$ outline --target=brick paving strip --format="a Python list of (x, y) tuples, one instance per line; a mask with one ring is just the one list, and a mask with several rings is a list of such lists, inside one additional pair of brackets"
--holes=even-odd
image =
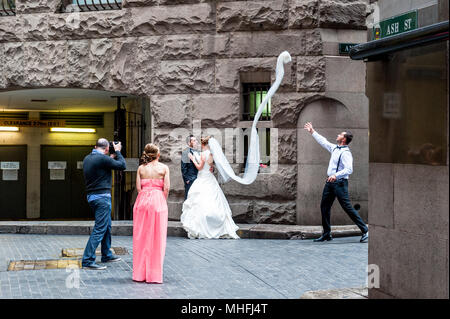
[[(0, 233), (23, 234), (48, 234), (71, 235), (89, 235), (93, 229), (94, 221), (0, 221)], [(241, 238), (258, 239), (311, 239), (320, 237), (322, 230), (321, 226), (281, 225), (277, 224), (236, 224), (240, 227), (237, 233)], [(131, 236), (133, 231), (132, 221), (112, 221), (112, 234), (116, 236)], [(360, 236), (362, 232), (354, 225), (345, 225), (341, 226), (332, 226), (332, 237)], [(168, 226), (168, 236), (181, 237), (187, 237), (185, 230), (181, 227), (181, 222), (175, 221), (169, 221)]]
[(48, 269), (65, 269), (69, 267), (77, 268), (81, 268), (81, 259), (52, 259), (50, 260), (26, 260), (12, 261), (10, 262), (7, 270), (10, 271), (35, 270)]
[[(26, 260), (10, 261), (8, 267), (7, 271), (37, 270), (46, 269), (65, 269), (69, 267), (81, 268), (81, 258), (71, 258), (74, 257), (82, 257), (84, 250), (83, 248), (63, 248), (61, 252), (61, 259), (37, 260)], [(115, 255), (124, 255), (128, 254), (128, 250), (124, 247), (112, 247), (111, 250)], [(101, 255), (101, 251), (99, 247), (96, 251), (96, 255), (99, 256)]]

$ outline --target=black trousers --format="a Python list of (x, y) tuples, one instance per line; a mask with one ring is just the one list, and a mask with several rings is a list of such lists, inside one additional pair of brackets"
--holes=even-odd
[(331, 215), (330, 211), (334, 201), (337, 196), (339, 202), (341, 206), (348, 215), (357, 226), (358, 226), (362, 233), (366, 233), (368, 230), (368, 228), (356, 210), (352, 206), (349, 198), (348, 189), (348, 179), (342, 179), (334, 182), (326, 182), (323, 191), (321, 203), (322, 224), (323, 228), (323, 236), (327, 237), (331, 235), (331, 228), (330, 219)]

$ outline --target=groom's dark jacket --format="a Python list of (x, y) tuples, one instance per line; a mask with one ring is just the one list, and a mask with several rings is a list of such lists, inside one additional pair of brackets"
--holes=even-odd
[(183, 179), (185, 186), (188, 180), (190, 185), (192, 182), (196, 179), (198, 174), (198, 170), (190, 159), (189, 157), (189, 153), (193, 154), (193, 149), (189, 148), (187, 148), (182, 152), (181, 163), (181, 170)]

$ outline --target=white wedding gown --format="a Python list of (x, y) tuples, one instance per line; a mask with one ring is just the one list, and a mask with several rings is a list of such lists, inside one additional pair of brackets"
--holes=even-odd
[[(215, 177), (210, 171), (210, 166), (206, 161), (204, 167), (198, 173), (197, 179), (193, 183), (189, 190), (187, 198), (184, 202), (182, 208), (182, 214), (180, 218), (183, 227), (187, 232), (189, 238), (230, 238), (237, 239), (240, 237), (235, 233), (239, 228), (234, 222), (232, 218), (232, 213), (224, 194), (219, 185)], [(205, 150), (204, 155), (208, 158), (210, 154), (210, 150)]]

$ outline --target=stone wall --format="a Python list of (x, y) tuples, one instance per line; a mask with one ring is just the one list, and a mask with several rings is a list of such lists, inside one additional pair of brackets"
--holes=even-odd
[[(13, 17), (0, 17), (0, 90), (45, 87), (71, 87), (113, 91), (149, 97), (154, 125), (152, 135), (163, 150), (163, 159), (171, 168), (173, 190), (169, 200), (171, 219), (179, 218), (184, 193), (177, 156), (184, 146), (182, 138), (172, 136), (175, 129), (191, 130), (196, 120), (200, 120), (202, 128), (226, 128), (245, 127), (250, 125), (240, 121), (240, 73), (269, 72), (274, 80), (276, 57), (284, 50), (290, 51), (292, 62), (286, 66), (286, 73), (281, 86), (272, 102), (272, 121), (263, 125), (279, 129), (278, 140), (279, 167), (274, 173), (261, 174), (252, 186), (244, 186), (231, 182), (223, 187), (237, 221), (255, 223), (297, 223), (297, 121), (303, 107), (334, 92), (355, 93), (332, 85), (327, 79), (331, 70), (348, 58), (342, 57), (335, 61), (325, 56), (338, 56), (337, 42), (364, 41), (367, 0), (281, 0), (267, 1), (149, 0), (123, 0), (123, 10), (74, 13), (59, 13), (60, 0), (16, 0), (17, 14)], [(364, 76), (357, 76), (353, 81), (365, 83)], [(345, 217), (336, 223), (350, 223)]]
[[(369, 252), (368, 263), (379, 266), (380, 284), (379, 288), (369, 289), (369, 298), (448, 298), (449, 294), (448, 262), (449, 190), (448, 166), (436, 166), (374, 163), (370, 163), (370, 212), (369, 216), (370, 230)], [(411, 183), (411, 176), (421, 182)]]

